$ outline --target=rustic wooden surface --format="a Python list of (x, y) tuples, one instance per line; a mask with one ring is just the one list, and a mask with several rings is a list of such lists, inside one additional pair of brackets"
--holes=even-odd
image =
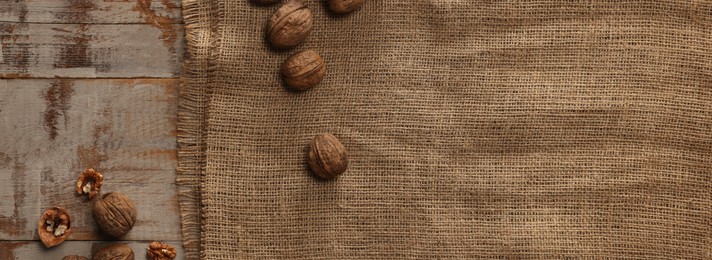
[[(182, 29), (179, 0), (0, 0), (0, 132), (0, 259), (58, 259), (69, 253), (88, 256), (108, 240), (98, 229), (91, 215), (92, 201), (74, 194), (74, 184), (79, 173), (86, 167), (96, 167), (105, 177), (102, 193), (117, 191), (125, 193), (136, 202), (139, 214), (136, 226), (123, 240), (134, 248), (138, 259), (144, 259), (146, 246), (152, 241), (165, 241), (179, 248), (179, 260), (182, 254), (179, 210), (175, 185), (177, 88), (183, 53)], [(67, 207), (72, 219), (72, 233), (66, 242), (54, 248), (44, 249), (37, 235), (36, 224), (43, 209), (53, 206)]]

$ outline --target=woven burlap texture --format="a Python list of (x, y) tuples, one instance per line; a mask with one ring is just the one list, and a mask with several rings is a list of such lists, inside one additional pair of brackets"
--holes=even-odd
[[(264, 41), (265, 23), (277, 6), (256, 6), (245, 0), (188, 0), (185, 9), (190, 59), (182, 91), (181, 122), (181, 166), (179, 180), (183, 193), (184, 231), (204, 259), (465, 259), (478, 258), (554, 259), (563, 258), (712, 259), (712, 1), (651, 0), (611, 1), (523, 0), (519, 1), (435, 0), (368, 0), (361, 10), (346, 16), (329, 15), (322, 0), (304, 0), (315, 15), (315, 30), (300, 47), (281, 53), (270, 49)], [(312, 176), (304, 159), (309, 140), (318, 133), (333, 133), (350, 150), (349, 170), (334, 181), (319, 181)], [(280, 64), (291, 54), (310, 47), (321, 53), (327, 65), (327, 76), (319, 86), (302, 93), (287, 91), (279, 75)]]

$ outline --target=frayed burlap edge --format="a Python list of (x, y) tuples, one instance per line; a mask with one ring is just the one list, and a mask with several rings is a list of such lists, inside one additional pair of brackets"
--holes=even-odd
[(211, 60), (214, 43), (216, 5), (213, 1), (193, 0), (183, 0), (183, 14), (185, 26), (185, 35), (187, 46), (187, 56), (183, 65), (179, 95), (178, 130), (178, 164), (176, 181), (179, 194), (179, 203), (181, 211), (182, 233), (186, 259), (199, 259), (202, 251), (201, 234), (201, 204), (200, 185), (205, 166), (205, 153), (206, 147), (205, 138), (207, 127), (207, 110), (210, 94), (210, 83)]

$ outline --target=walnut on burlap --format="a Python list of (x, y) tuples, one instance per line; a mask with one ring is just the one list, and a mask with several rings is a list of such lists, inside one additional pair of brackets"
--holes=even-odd
[[(264, 44), (264, 24), (277, 6), (255, 6), (244, 0), (186, 0), (185, 11), (191, 58), (183, 87), (181, 115), (194, 120), (181, 124), (181, 156), (180, 186), (196, 196), (182, 198), (184, 212), (192, 213), (190, 205), (200, 205), (201, 218), (186, 216), (186, 230), (204, 258), (321, 259), (443, 259), (490, 258), (551, 259), (571, 257), (712, 259), (712, 1), (655, 0), (605, 1), (532, 0), (510, 1), (445, 0), (369, 0), (360, 11), (343, 17), (328, 14), (322, 0), (304, 0), (315, 14), (315, 30), (303, 45), (286, 52), (274, 52)], [(312, 176), (304, 159), (308, 142), (317, 133), (333, 133), (350, 151), (350, 169), (335, 181), (319, 181)], [(327, 76), (320, 86), (301, 94), (284, 89), (278, 67), (291, 53), (311, 47), (321, 53), (327, 63)]]

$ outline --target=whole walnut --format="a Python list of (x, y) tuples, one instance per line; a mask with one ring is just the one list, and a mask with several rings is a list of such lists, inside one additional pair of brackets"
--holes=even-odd
[(363, 4), (365, 0), (328, 0), (328, 3), (329, 9), (338, 14), (345, 14), (350, 13), (359, 9), (360, 9)]
[(324, 179), (331, 179), (345, 172), (348, 167), (348, 157), (346, 149), (342, 143), (334, 136), (330, 134), (320, 134), (312, 139), (308, 152), (307, 157), (310, 167), (316, 175)]
[(137, 215), (137, 211), (133, 202), (124, 195), (117, 192), (104, 194), (94, 205), (93, 210), (94, 219), (102, 230), (111, 236), (117, 238), (122, 237), (132, 229), (136, 221)]
[(316, 51), (310, 49), (298, 52), (289, 57), (282, 65), (281, 72), (287, 85), (292, 89), (302, 91), (315, 86), (323, 80), (326, 72), (326, 67), (323, 59)]
[(88, 258), (83, 256), (73, 255), (68, 255), (64, 257), (63, 256), (62, 260), (88, 260)]
[(117, 243), (115, 244), (111, 244), (101, 249), (95, 254), (93, 255), (92, 260), (134, 260), (135, 256), (133, 250), (126, 244)]
[(253, 0), (251, 1), (257, 4), (265, 5), (274, 4), (278, 2), (280, 0)]
[(65, 241), (72, 231), (71, 218), (65, 209), (60, 207), (53, 207), (45, 210), (38, 221), (38, 234), (40, 239), (47, 248), (55, 246)]
[(301, 43), (311, 32), (313, 28), (313, 15), (306, 5), (297, 0), (291, 0), (286, 3), (277, 9), (268, 22), (267, 29), (267, 39), (273, 47), (280, 49), (285, 49), (293, 47)]

